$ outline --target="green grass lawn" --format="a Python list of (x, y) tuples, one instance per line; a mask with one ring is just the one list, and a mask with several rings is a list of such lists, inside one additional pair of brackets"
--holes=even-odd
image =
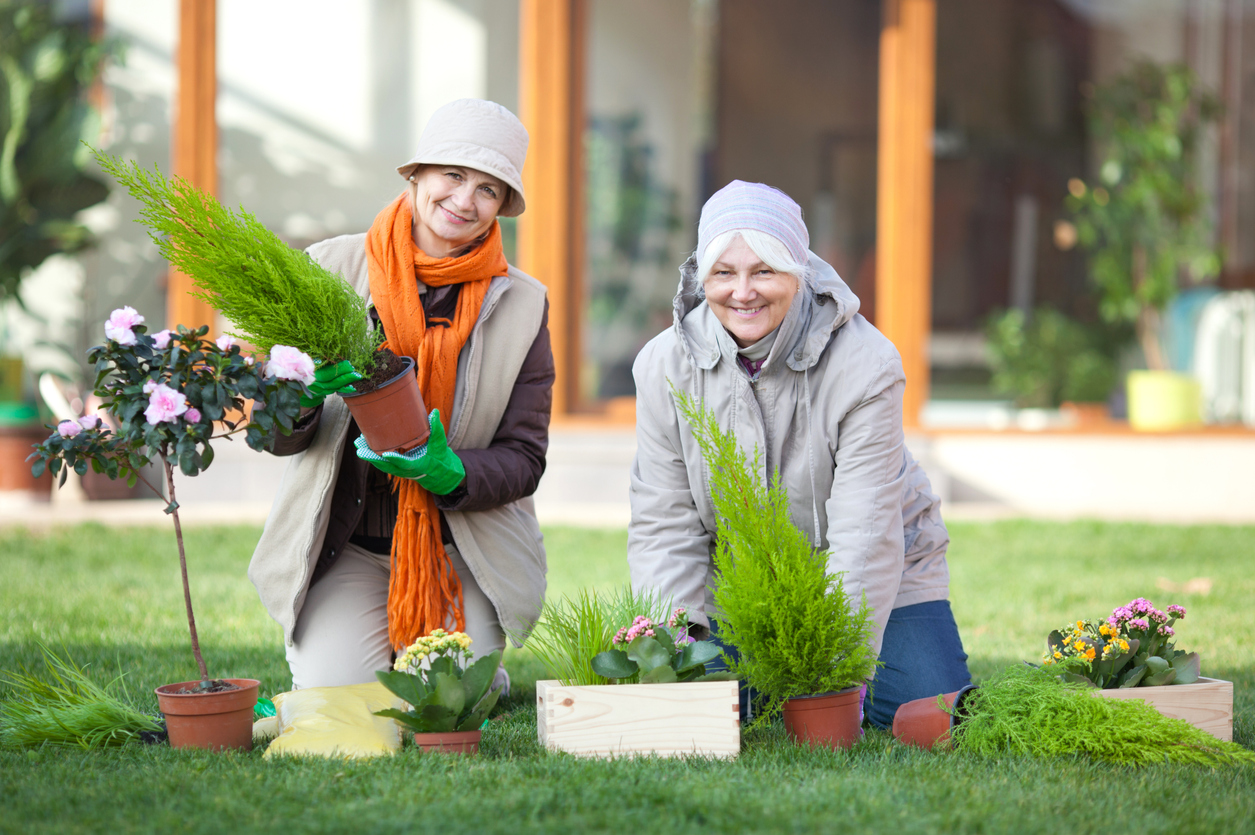
[[(697, 832), (952, 831), (1201, 833), (1255, 831), (1255, 768), (1219, 772), (1168, 766), (1137, 770), (1105, 767), (1081, 760), (986, 759), (904, 749), (883, 732), (872, 732), (850, 752), (810, 751), (788, 742), (778, 725), (748, 738), (737, 761), (657, 760), (585, 761), (544, 752), (536, 743), (532, 685), (541, 671), (524, 651), (506, 654), (516, 691), (485, 735), (480, 756), (464, 759), (403, 753), (375, 761), (263, 760), (260, 754), (211, 754), (142, 746), (97, 752), (63, 749), (0, 752), (0, 832), (261, 831)], [(1235, 740), (1255, 748), (1255, 621), (1248, 606), (1255, 597), (1255, 528), (1001, 522), (951, 525), (952, 600), (977, 678), (1017, 660), (1037, 658), (1046, 632), (1073, 617), (1099, 617), (1135, 596), (1188, 606), (1189, 616), (1178, 627), (1179, 646), (1202, 653), (1204, 674), (1235, 681)], [(0, 669), (34, 665), (40, 641), (109, 677), (125, 671), (132, 703), (155, 713), (154, 686), (195, 677), (181, 600), (173, 533), (162, 527), (119, 530), (85, 526), (37, 534), (0, 529)], [(213, 675), (261, 678), (263, 695), (281, 692), (290, 684), (278, 628), (264, 613), (244, 575), (257, 528), (192, 528), (187, 538), (202, 644)], [(626, 581), (624, 531), (547, 530), (551, 594)]]

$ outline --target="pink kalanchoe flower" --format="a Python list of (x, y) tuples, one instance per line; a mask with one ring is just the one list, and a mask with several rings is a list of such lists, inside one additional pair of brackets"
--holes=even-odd
[(149, 404), (144, 413), (147, 421), (151, 426), (163, 422), (172, 422), (178, 417), (186, 412), (188, 408), (185, 395), (182, 393), (163, 384), (155, 384), (150, 397)]
[(1173, 628), (1168, 626), (1166, 624), (1158, 626), (1158, 634), (1169, 637), (1173, 636), (1175, 634)]
[(95, 414), (89, 414), (79, 418), (77, 422), (84, 429), (95, 429), (100, 427), (102, 423), (101, 418)]
[(1167, 614), (1154, 608), (1149, 614), (1149, 619), (1157, 623), (1165, 623), (1169, 618)]
[(314, 381), (314, 362), (309, 355), (293, 347), (277, 345), (271, 349), (269, 360), (265, 364), (265, 374), (280, 379), (294, 380), (299, 381), (307, 385)]
[(216, 339), (215, 343), (220, 350), (224, 352), (228, 352), (233, 344), (235, 344), (233, 338), (227, 334), (223, 334)]
[(1186, 614), (1186, 610), (1185, 607), (1178, 605), (1171, 605), (1167, 607), (1168, 614), (1175, 618), (1184, 618)]
[(132, 329), (145, 321), (143, 316), (130, 306), (125, 306), (112, 312), (104, 327), (106, 337), (124, 346), (131, 346), (136, 344), (137, 338)]
[(73, 437), (79, 434), (83, 429), (82, 425), (73, 420), (66, 420), (59, 423), (57, 427), (57, 431), (62, 437), (67, 438)]
[(184, 412), (183, 416), (184, 420), (190, 423), (199, 423), (202, 419), (201, 413), (195, 407), (190, 407)]
[(1128, 621), (1128, 628), (1145, 631), (1149, 630), (1149, 622), (1144, 618), (1136, 618)]

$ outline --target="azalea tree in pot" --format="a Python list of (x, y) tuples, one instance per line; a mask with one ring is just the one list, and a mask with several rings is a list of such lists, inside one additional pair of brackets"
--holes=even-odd
[[(206, 327), (190, 330), (182, 326), (149, 335), (143, 319), (132, 307), (115, 310), (105, 325), (106, 343), (90, 350), (88, 356), (95, 369), (95, 394), (103, 400), (104, 419), (98, 414), (59, 423), (29, 458), (36, 477), (49, 470), (63, 484), (71, 469), (82, 476), (90, 469), (132, 484), (142, 481), (169, 501), (165, 509), (174, 523), (191, 644), (200, 680), (164, 686), (156, 690), (167, 720), (172, 746), (251, 748), (251, 719), (259, 682), (251, 679), (212, 679), (202, 653), (193, 611), (174, 475), (176, 467), (184, 476), (195, 477), (214, 461), (213, 441), (243, 434), (249, 447), (260, 451), (273, 444), (278, 433), (290, 434), (308, 384), (314, 380), (314, 363), (309, 356), (289, 346), (273, 345), (267, 358), (247, 357), (229, 337), (208, 341)], [(202, 717), (226, 731), (226, 739), (200, 738), (195, 717)], [(165, 485), (152, 484), (144, 478), (144, 467), (159, 461)], [(252, 400), (251, 418), (245, 418), (246, 401)]]
[(341, 276), (328, 272), (305, 253), (288, 246), (248, 212), (229, 210), (213, 197), (179, 177), (173, 180), (97, 151), (96, 161), (142, 204), (142, 219), (161, 253), (173, 267), (193, 278), (199, 296), (234, 324), (233, 334), (264, 351), (275, 345), (293, 346), (316, 359), (310, 398), (302, 404), (312, 406), (330, 393), (341, 394), (372, 449), (379, 452), (411, 451), (429, 436), (428, 414), (419, 392), (414, 360), (381, 348), (383, 330), (372, 325), (367, 303)]
[(874, 622), (865, 596), (857, 606), (846, 596), (840, 575), (828, 571), (828, 552), (816, 551), (790, 517), (788, 495), (777, 474), (769, 485), (759, 480), (759, 452), (750, 458), (731, 433), (721, 430), (712, 411), (686, 393), (674, 392), (682, 412), (692, 428), (708, 468), (712, 499), (718, 518), (715, 602), (720, 611), (720, 635), (740, 652), (729, 668), (766, 697), (758, 722), (783, 711), (786, 727), (797, 740), (846, 748), (861, 737), (863, 691), (879, 663), (872, 648)]

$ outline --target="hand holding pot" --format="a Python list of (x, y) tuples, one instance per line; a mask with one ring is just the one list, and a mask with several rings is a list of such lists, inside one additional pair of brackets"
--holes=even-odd
[(363, 378), (347, 360), (335, 364), (324, 363), (316, 368), (314, 373), (315, 379), (308, 385), (309, 395), (301, 395), (300, 406), (308, 408), (319, 406), (329, 394), (354, 392), (350, 384)]
[(390, 475), (416, 480), (426, 489), (438, 495), (446, 495), (457, 487), (465, 477), (465, 469), (458, 456), (448, 446), (438, 409), (433, 409), (429, 416), (430, 436), (427, 443), (407, 453), (386, 452), (381, 455), (370, 448), (363, 436), (359, 436), (354, 442), (358, 457)]

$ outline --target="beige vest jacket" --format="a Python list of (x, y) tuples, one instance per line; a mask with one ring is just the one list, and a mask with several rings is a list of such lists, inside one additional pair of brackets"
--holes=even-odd
[[(282, 627), (289, 645), (329, 523), (332, 495), (351, 417), (341, 398), (332, 396), (325, 401), (319, 430), (311, 446), (290, 459), (247, 573), (268, 612)], [(545, 307), (546, 287), (512, 266), (506, 275), (492, 280), (478, 320), (459, 357), (449, 436), (451, 449), (486, 449), (499, 425), (524, 358), (539, 331)], [(516, 644), (531, 630), (544, 601), (546, 565), (542, 537), (530, 497), (487, 511), (445, 513), (454, 541), (481, 588), (494, 604), (501, 623)], [(364, 299), (370, 296), (364, 233), (330, 239), (311, 246), (307, 252), (322, 266), (343, 276)]]

